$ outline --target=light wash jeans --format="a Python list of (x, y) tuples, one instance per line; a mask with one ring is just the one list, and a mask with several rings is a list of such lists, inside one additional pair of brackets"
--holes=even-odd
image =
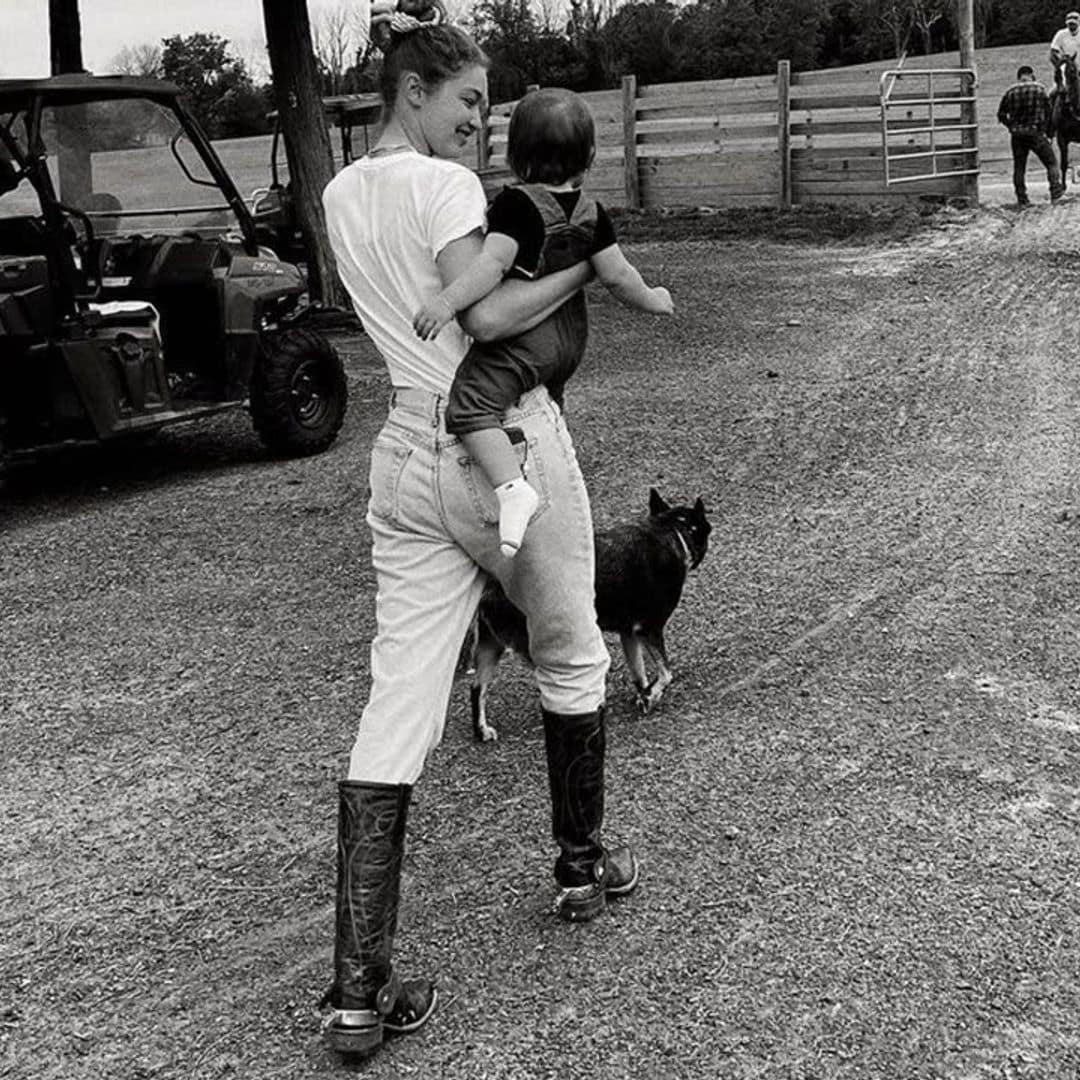
[(458, 656), (485, 582), (484, 571), (496, 577), (528, 619), (530, 646), (542, 707), (555, 713), (578, 714), (593, 711), (603, 704), (609, 656), (596, 621), (594, 594), (594, 550), (591, 512), (585, 484), (561, 412), (542, 387), (527, 393), (506, 415), (506, 426), (521, 428), (527, 440), (518, 447), (540, 501), (516, 558), (508, 559), (499, 553), (497, 502), (490, 484), (458, 440), (445, 432), (445, 398), (417, 389), (394, 390), (389, 417), (372, 448), (368, 521), (373, 537), (377, 627), (371, 650), (372, 687), (350, 758), (349, 780), (411, 784), (419, 777), (428, 754), (441, 739)]

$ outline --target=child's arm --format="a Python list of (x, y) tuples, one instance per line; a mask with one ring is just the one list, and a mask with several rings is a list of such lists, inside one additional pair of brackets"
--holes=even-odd
[(413, 320), (414, 329), (422, 340), (433, 339), (456, 315), (492, 292), (501, 282), (512, 266), (518, 250), (517, 242), (504, 234), (493, 232), (485, 236), (482, 250), (463, 272), (417, 312)]
[(601, 283), (618, 299), (625, 304), (650, 313), (668, 315), (673, 314), (673, 304), (669, 291), (661, 286), (649, 287), (643, 280), (640, 273), (626, 258), (618, 244), (610, 245), (591, 257), (591, 262)]

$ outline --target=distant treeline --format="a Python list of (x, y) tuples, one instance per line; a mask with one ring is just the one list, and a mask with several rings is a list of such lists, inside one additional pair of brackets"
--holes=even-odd
[[(957, 49), (956, 0), (703, 0), (679, 6), (663, 0), (615, 5), (616, 0), (570, 0), (569, 17), (543, 16), (543, 0), (484, 0), (471, 9), (466, 24), (493, 61), (489, 76), (492, 102), (514, 100), (531, 84), (559, 85), (583, 91), (617, 87), (623, 75), (632, 74), (643, 84), (736, 77), (773, 72), (779, 59), (788, 59), (796, 72)], [(194, 110), (214, 138), (265, 133), (272, 97), (269, 86), (255, 84), (242, 61), (231, 55), (228, 42), (209, 33), (167, 39), (158, 47), (128, 50), (114, 69), (169, 77), (186, 89)], [(1066, 5), (1048, 0), (975, 0), (976, 45), (980, 47), (1047, 41), (1063, 23)], [(376, 90), (382, 57), (376, 48), (350, 52), (348, 24), (342, 20), (332, 35), (323, 30), (315, 42), (327, 95)]]
[[(573, 0), (566, 24), (545, 23), (530, 0), (485, 0), (473, 9), (470, 27), (493, 61), (490, 77), (492, 101), (516, 99), (529, 84), (561, 85), (582, 91), (616, 87), (624, 74), (634, 74), (642, 84), (736, 77), (773, 72), (779, 59), (789, 59), (795, 71), (848, 65), (913, 54), (947, 51), (957, 49), (956, 0), (703, 0), (680, 6), (661, 0), (606, 7), (604, 0)], [(1047, 0), (974, 0), (977, 47), (1046, 41), (1064, 24), (1065, 5)], [(350, 72), (350, 89), (373, 89), (377, 84), (377, 53)]]

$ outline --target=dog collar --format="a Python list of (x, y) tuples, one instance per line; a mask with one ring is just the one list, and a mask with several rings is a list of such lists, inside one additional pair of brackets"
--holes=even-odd
[(689, 545), (679, 529), (675, 528), (674, 533), (680, 543), (684, 563), (689, 570), (694, 567), (693, 555)]

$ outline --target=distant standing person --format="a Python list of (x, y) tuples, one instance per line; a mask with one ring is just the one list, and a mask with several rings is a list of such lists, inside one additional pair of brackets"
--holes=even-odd
[(1010, 131), (1013, 162), (1013, 182), (1018, 204), (1022, 208), (1030, 205), (1026, 189), (1026, 167), (1029, 152), (1034, 152), (1047, 170), (1051, 201), (1057, 201), (1065, 191), (1060, 170), (1047, 134), (1050, 117), (1050, 102), (1045, 88), (1036, 81), (1034, 70), (1027, 64), (1017, 70), (1017, 82), (1004, 93), (996, 117)]
[(1072, 11), (1065, 16), (1065, 27), (1058, 30), (1051, 41), (1050, 52), (1050, 59), (1054, 69), (1055, 85), (1060, 89), (1063, 85), (1062, 65), (1069, 57), (1075, 61), (1080, 55), (1080, 12)]

